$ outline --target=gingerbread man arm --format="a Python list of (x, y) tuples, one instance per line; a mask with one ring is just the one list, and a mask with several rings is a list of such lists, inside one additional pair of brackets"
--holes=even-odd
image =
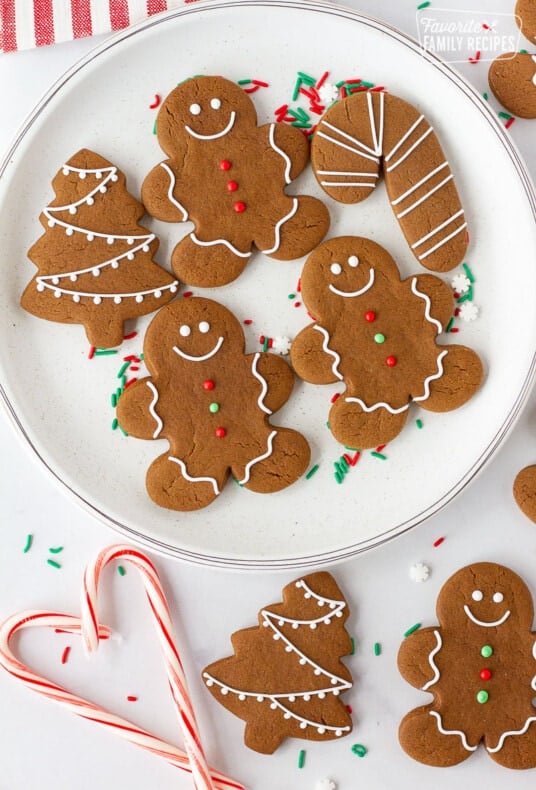
[(442, 648), (441, 628), (430, 627), (418, 630), (406, 637), (400, 647), (398, 654), (398, 668), (405, 680), (413, 686), (422, 690), (426, 690), (434, 684), (439, 678), (439, 671), (434, 661), (435, 654)]
[(291, 164), (289, 172), (289, 179), (294, 180), (304, 169), (307, 164), (309, 156), (308, 144), (304, 135), (297, 128), (281, 123), (277, 123), (264, 126), (263, 129), (267, 130), (270, 136), (270, 127), (273, 126), (272, 136), (268, 139), (273, 139), (272, 147), (276, 147), (285, 155), (289, 157)]
[(263, 403), (261, 408), (274, 412), (281, 408), (290, 396), (294, 385), (294, 375), (288, 364), (280, 357), (274, 354), (257, 352), (256, 354), (251, 354), (246, 357), (250, 362), (253, 375), (258, 379), (262, 389), (259, 398), (259, 404)]
[(418, 404), (423, 408), (433, 412), (450, 411), (463, 405), (474, 395), (480, 386), (484, 375), (481, 360), (473, 350), (461, 345), (454, 345), (438, 348), (440, 352), (438, 363), (442, 369), (442, 375), (430, 382), (430, 396)]
[(160, 220), (170, 222), (185, 222), (188, 218), (188, 212), (180, 202), (175, 195), (177, 180), (176, 172), (171, 160), (166, 160), (153, 168), (143, 181), (141, 193), (142, 201), (148, 213)]
[(428, 274), (417, 275), (404, 279), (404, 286), (408, 288), (416, 298), (423, 300), (423, 321), (427, 320), (430, 322), (439, 322), (443, 331), (453, 315), (454, 303), (452, 291), (448, 285), (436, 276)]
[(315, 324), (306, 327), (297, 335), (292, 344), (290, 354), (293, 367), (298, 376), (304, 380), (314, 384), (328, 384), (343, 380), (338, 368), (340, 357), (329, 345), (330, 336), (326, 329), (316, 322)]
[(133, 384), (124, 391), (119, 399), (117, 410), (117, 417), (120, 425), (130, 435), (143, 439), (155, 439), (159, 437), (163, 424), (157, 410), (158, 406), (159, 393), (151, 377), (146, 377)]

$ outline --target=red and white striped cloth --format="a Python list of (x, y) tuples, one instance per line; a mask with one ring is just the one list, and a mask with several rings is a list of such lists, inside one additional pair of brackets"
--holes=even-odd
[(42, 46), (64, 41), (120, 30), (170, 8), (193, 2), (196, 0), (0, 0), (0, 52), (8, 52)]

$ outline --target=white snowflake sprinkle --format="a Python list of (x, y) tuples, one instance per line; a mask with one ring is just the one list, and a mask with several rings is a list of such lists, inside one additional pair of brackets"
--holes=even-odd
[(327, 778), (317, 781), (315, 786), (315, 790), (336, 790), (336, 783), (332, 779)]
[(329, 83), (325, 83), (319, 88), (318, 93), (321, 101), (325, 104), (330, 104), (336, 101), (339, 97), (339, 89), (336, 85)]
[(430, 568), (424, 564), (419, 562), (412, 565), (410, 569), (410, 576), (413, 581), (418, 582), (423, 582), (427, 580), (430, 574)]
[(472, 302), (467, 301), (463, 303), (459, 306), (459, 316), (462, 320), (467, 321), (474, 321), (478, 317), (479, 313), (479, 307)]
[(467, 293), (471, 284), (470, 279), (464, 274), (457, 274), (452, 278), (451, 283), (452, 288), (458, 293), (462, 294)]
[(272, 351), (281, 355), (286, 355), (289, 353), (291, 345), (291, 341), (288, 337), (280, 336), (274, 338), (272, 344)]

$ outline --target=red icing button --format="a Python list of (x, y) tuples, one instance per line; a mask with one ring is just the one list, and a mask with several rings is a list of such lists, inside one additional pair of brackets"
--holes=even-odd
[(367, 311), (365, 314), (365, 319), (367, 322), (371, 322), (375, 321), (376, 315), (374, 311)]
[(214, 382), (211, 380), (205, 380), (203, 383), (203, 388), (206, 390), (213, 390), (215, 386)]
[(237, 201), (234, 205), (233, 207), (235, 212), (237, 213), (241, 213), (245, 211), (246, 209), (246, 205), (245, 203), (241, 201)]
[(222, 171), (226, 171), (230, 170), (231, 166), (231, 162), (229, 162), (229, 161), (225, 159), (221, 161), (219, 166)]
[(397, 362), (397, 361), (396, 357), (392, 356), (388, 356), (385, 361), (386, 361), (386, 363), (389, 367), (393, 367), (396, 366)]
[(226, 435), (226, 429), (222, 427), (218, 427), (215, 432), (216, 437), (219, 438), (224, 438)]
[(481, 679), (485, 681), (489, 680), (490, 679), (492, 674), (490, 670), (486, 668), (485, 668), (481, 670), (479, 674)]
[(233, 192), (237, 190), (238, 188), (238, 183), (232, 180), (227, 183), (227, 187), (228, 191)]

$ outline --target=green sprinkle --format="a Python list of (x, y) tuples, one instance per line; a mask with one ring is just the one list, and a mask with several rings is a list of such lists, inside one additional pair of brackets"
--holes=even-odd
[(94, 356), (113, 355), (118, 353), (118, 349), (99, 349), (97, 348), (94, 353)]
[(447, 333), (450, 332), (454, 322), (454, 315), (450, 320), (445, 330)]
[(385, 341), (385, 337), (383, 334), (379, 333), (378, 333), (374, 335), (374, 341), (379, 344), (383, 344)]
[(345, 449), (354, 452), (360, 452), (362, 451), (358, 448), (355, 448), (347, 446), (344, 446)]
[(330, 428), (330, 424), (328, 420), (325, 424), (329, 431)]
[(500, 117), (506, 120), (510, 120), (513, 116), (506, 112), (502, 111), (501, 111), (498, 113), (499, 117)]
[(238, 80), (238, 85), (244, 85), (249, 84), (251, 83), (251, 79), (246, 78), (244, 79)]
[(33, 541), (33, 536), (32, 534), (28, 534), (26, 539), (26, 543), (23, 549), (23, 553), (27, 553), (30, 549)]
[(416, 425), (418, 429), (422, 429), (423, 427), (423, 423), (421, 419), (417, 419), (416, 421)]
[(431, 4), (431, 2), (427, 1), (428, 2), (424, 2), (417, 6), (417, 10), (420, 10), (429, 7)]
[(521, 49), (520, 51), (519, 49), (519, 54), (527, 54), (527, 50), (525, 49)]
[(345, 85), (345, 80), (342, 80), (336, 83), (336, 87), (340, 89), (341, 87)]
[(292, 96), (292, 101), (296, 101), (298, 97), (300, 88), (301, 86), (301, 81), (302, 80), (298, 79), (295, 84)]
[(141, 362), (142, 361), (144, 360), (144, 355), (145, 354), (141, 353), (138, 355)]
[(125, 569), (122, 565), (118, 565), (117, 568), (119, 575), (124, 576), (126, 573)]
[(119, 399), (123, 392), (123, 389), (119, 387), (116, 391), (117, 400), (119, 400)]
[(355, 653), (355, 640), (352, 636), (351, 639), (351, 650), (350, 655), (354, 655)]
[(269, 338), (267, 337), (265, 337), (263, 343), (263, 351), (265, 352), (268, 350)]
[(305, 479), (310, 479), (317, 471), (319, 469), (319, 465), (317, 464), (315, 464), (307, 473), (305, 477), (307, 478)]
[(405, 632), (404, 635), (405, 638), (409, 636), (416, 631), (421, 627), (421, 623), (416, 623)]
[(209, 405), (209, 411), (212, 413), (216, 413), (219, 411), (220, 407), (218, 403), (214, 402)]
[(472, 301), (473, 299), (473, 290), (472, 286), (469, 286), (468, 292), (464, 294), (457, 299), (457, 303), (459, 304), (465, 301)]
[(124, 389), (127, 382), (127, 378), (126, 375), (124, 375), (121, 377), (121, 381), (123, 389)]
[(124, 430), (120, 424), (118, 424), (118, 426), (123, 435), (123, 436), (128, 437), (128, 433)]
[(58, 546), (60, 547), (51, 547), (49, 548), (49, 552), (53, 554), (58, 554), (62, 552), (64, 548), (63, 546)]
[(111, 427), (112, 430), (116, 430), (119, 426), (118, 419), (116, 418), (114, 418), (112, 422)]
[(305, 73), (298, 71), (298, 76), (301, 80), (301, 81), (310, 86), (315, 86), (316, 84), (316, 79), (313, 77)]
[(305, 754), (306, 754), (305, 750), (300, 750), (298, 760), (298, 768), (301, 769), (304, 767), (305, 759)]
[(124, 375), (126, 370), (128, 369), (130, 365), (130, 361), (126, 361), (122, 366), (117, 374), (117, 378), (121, 379)]
[(335, 476), (335, 479), (338, 484), (342, 484), (343, 480), (343, 476), (339, 473), (341, 472), (336, 472), (334, 476)]
[(155, 135), (156, 135), (156, 118), (153, 125), (152, 133)]
[(60, 563), (56, 562), (56, 561), (51, 559), (47, 559), (47, 563), (51, 566), (57, 569), (60, 569), (61, 567)]
[(374, 457), (383, 460), (387, 460), (387, 456), (381, 453), (374, 451), (373, 450), (370, 454)]
[(486, 92), (485, 91), (482, 95), (485, 100), (488, 101), (488, 93)]
[(111, 396), (111, 405), (114, 409), (117, 405), (117, 402), (118, 398), (117, 393), (112, 393)]
[(379, 656), (381, 653), (381, 647), (380, 643), (376, 642), (375, 644), (374, 642), (374, 654), (375, 656)]
[(365, 756), (367, 754), (367, 750), (365, 746), (361, 744), (354, 744), (351, 748), (352, 753), (356, 755), (361, 758)]
[(288, 295), (288, 299), (291, 300), (295, 299), (296, 298), (296, 294), (295, 293), (291, 293)]
[(475, 281), (474, 275), (472, 273), (469, 267), (466, 263), (463, 263), (462, 266), (468, 279), (469, 279), (471, 283), (474, 283)]
[(481, 649), (481, 654), (484, 658), (488, 658), (492, 656), (493, 652), (493, 648), (492, 647), (488, 645), (484, 645)]
[(362, 87), (367, 87), (369, 88), (374, 87), (374, 83), (364, 81), (360, 81), (359, 85)]
[(240, 487), (243, 487), (243, 484), (242, 484), (238, 481), (239, 480), (233, 477), (232, 479), (233, 479), (236, 484)]
[(476, 696), (477, 702), (481, 704), (485, 704), (488, 700), (489, 696), (488, 692), (484, 690), (479, 690)]

